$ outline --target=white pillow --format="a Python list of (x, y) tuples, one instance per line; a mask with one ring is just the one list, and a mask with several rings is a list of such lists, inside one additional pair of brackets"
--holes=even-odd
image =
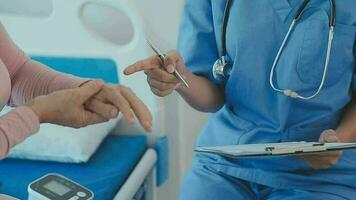
[[(87, 162), (97, 149), (105, 138), (115, 126), (121, 117), (119, 117), (106, 123), (94, 125), (79, 129), (75, 129), (66, 127), (48, 124), (42, 124), (39, 132), (30, 137), (20, 144), (16, 146), (10, 151), (9, 158), (15, 158), (35, 160), (52, 161), (71, 163), (78, 163)], [(7, 107), (0, 113), (2, 115), (10, 111), (12, 109)]]

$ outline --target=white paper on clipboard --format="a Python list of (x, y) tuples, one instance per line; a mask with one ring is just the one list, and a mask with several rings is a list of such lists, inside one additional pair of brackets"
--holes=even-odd
[(253, 144), (237, 145), (229, 146), (207, 147), (198, 147), (194, 150), (197, 152), (216, 154), (221, 156), (233, 158), (254, 157), (282, 156), (295, 155), (307, 154), (320, 153), (330, 151), (337, 151), (356, 150), (356, 143), (325, 143), (325, 144), (313, 142), (288, 142), (286, 143), (281, 143), (259, 144)]

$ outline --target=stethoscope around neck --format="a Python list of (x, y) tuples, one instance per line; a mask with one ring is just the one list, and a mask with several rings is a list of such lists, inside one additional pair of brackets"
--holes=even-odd
[[(325, 84), (326, 79), (329, 66), (330, 62), (330, 57), (334, 36), (334, 30), (336, 23), (336, 5), (335, 0), (329, 0), (331, 9), (330, 8), (329, 28), (329, 32), (327, 50), (322, 78), (319, 85), (318, 89), (312, 95), (308, 96), (302, 96), (297, 92), (291, 89), (282, 89), (277, 87), (274, 81), (274, 77), (276, 68), (287, 43), (294, 29), (304, 12), (306, 7), (311, 0), (304, 0), (293, 19), (293, 20), (284, 38), (276, 56), (273, 62), (270, 73), (269, 81), (271, 88), (275, 91), (283, 94), (289, 97), (296, 99), (310, 100), (314, 98), (319, 95)], [(229, 78), (231, 74), (232, 70), (232, 64), (227, 62), (227, 46), (226, 38), (227, 26), (232, 3), (232, 0), (227, 0), (224, 13), (224, 17), (222, 29), (222, 34), (221, 38), (222, 42), (222, 55), (215, 63), (212, 70), (213, 75), (215, 82), (221, 84), (226, 82)]]

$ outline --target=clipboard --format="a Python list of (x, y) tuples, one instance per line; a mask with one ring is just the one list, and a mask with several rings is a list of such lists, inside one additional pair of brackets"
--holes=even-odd
[(305, 142), (288, 142), (284, 143), (257, 144), (234, 145), (230, 146), (204, 147), (196, 147), (195, 152), (203, 153), (207, 153), (219, 155), (224, 157), (233, 158), (239, 158), (262, 157), (289, 156), (302, 155), (310, 154), (323, 153), (333, 151), (339, 151), (356, 150), (356, 143), (327, 143)]

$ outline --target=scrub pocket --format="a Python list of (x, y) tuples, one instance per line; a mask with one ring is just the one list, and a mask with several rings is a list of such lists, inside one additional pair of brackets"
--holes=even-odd
[[(306, 28), (301, 51), (297, 67), (297, 72), (301, 81), (314, 87), (318, 87), (322, 79), (326, 58), (329, 33), (329, 29), (328, 20), (315, 18), (311, 17)], [(348, 72), (352, 73), (354, 63), (354, 59), (353, 51), (355, 39), (356, 27), (340, 24), (336, 24), (334, 32), (334, 40), (333, 40), (329, 67), (327, 73), (325, 86), (332, 86), (342, 79)]]

